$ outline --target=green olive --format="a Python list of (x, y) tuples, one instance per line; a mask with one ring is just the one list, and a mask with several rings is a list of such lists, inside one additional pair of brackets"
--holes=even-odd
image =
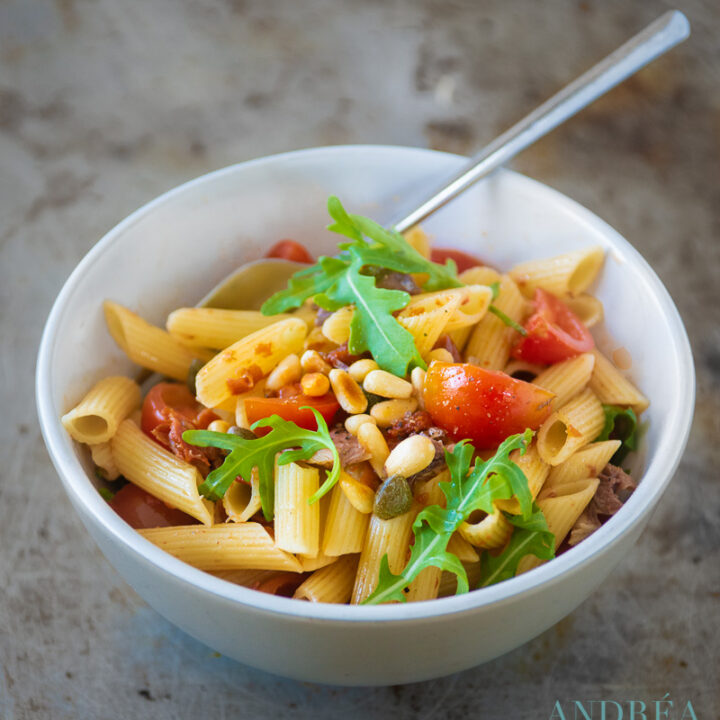
[(228, 434), (229, 433), (240, 437), (247, 440), (253, 440), (258, 438), (251, 430), (234, 425), (227, 429)]
[(186, 382), (188, 388), (193, 395), (197, 395), (196, 386), (196, 377), (199, 371), (204, 365), (203, 361), (196, 358), (191, 361), (188, 371)]
[(390, 519), (406, 513), (411, 509), (413, 496), (410, 486), (406, 478), (400, 475), (393, 475), (383, 482), (376, 492), (373, 511), (376, 516), (384, 520)]

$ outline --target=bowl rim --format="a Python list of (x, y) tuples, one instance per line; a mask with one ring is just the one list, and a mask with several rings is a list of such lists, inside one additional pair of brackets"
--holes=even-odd
[(683, 388), (682, 402), (670, 419), (667, 435), (679, 441), (659, 446), (636, 490), (620, 512), (582, 543), (548, 563), (522, 575), (468, 594), (399, 605), (355, 606), (304, 602), (257, 592), (210, 575), (173, 557), (144, 538), (114, 513), (98, 493), (73, 452), (53, 407), (51, 387), (51, 366), (54, 347), (58, 341), (57, 329), (63, 316), (67, 302), (81, 279), (109, 246), (119, 241), (127, 230), (166, 203), (209, 182), (262, 165), (280, 164), (305, 157), (327, 155), (336, 163), (342, 155), (363, 154), (396, 155), (399, 163), (412, 155), (441, 156), (460, 164), (466, 160), (463, 156), (420, 148), (390, 145), (339, 145), (303, 149), (258, 158), (238, 163), (201, 175), (165, 192), (142, 206), (112, 228), (89, 250), (65, 282), (50, 311), (43, 333), (36, 365), (36, 401), (41, 430), (52, 461), (71, 500), (82, 507), (81, 517), (93, 522), (108, 536), (160, 572), (173, 576), (176, 581), (188, 583), (197, 590), (257, 611), (309, 620), (321, 620), (347, 623), (364, 622), (409, 622), (419, 619), (440, 619), (455, 614), (476, 611), (496, 603), (509, 602), (521, 595), (536, 593), (560, 581), (596, 556), (619, 542), (651, 511), (674, 475), (683, 454), (691, 428), (695, 398), (695, 375), (690, 343), (678, 311), (661, 281), (639, 252), (617, 231), (588, 209), (553, 188), (521, 174), (504, 168), (498, 171), (531, 193), (544, 195), (550, 203), (576, 219), (597, 229), (617, 255), (631, 266), (646, 290), (651, 293), (666, 318), (674, 341), (672, 349), (680, 372), (676, 382)]

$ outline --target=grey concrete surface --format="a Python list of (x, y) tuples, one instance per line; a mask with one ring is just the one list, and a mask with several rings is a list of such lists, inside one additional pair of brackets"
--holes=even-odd
[(533, 642), (492, 663), (448, 678), (415, 685), (367, 690), (323, 687), (284, 681), (218, 657), (156, 615), (126, 586), (90, 541), (64, 495), (40, 438), (34, 409), (33, 368), (42, 326), (54, 298), (73, 267), (103, 233), (142, 203), (192, 176), (245, 159), (289, 149), (336, 143), (408, 144), (467, 152), (496, 134), (670, 6), (666, 2), (497, 0), (339, 1), (3, 0), (0, 4), (0, 297), (2, 405), (0, 484), (0, 716), (5, 719), (245, 717), (354, 718), (549, 718), (556, 700), (655, 700), (669, 694), (677, 718), (689, 699), (698, 718), (720, 718), (720, 447), (720, 294), (717, 289), (720, 254), (720, 15), (716, 1), (679, 0), (694, 26), (692, 39), (516, 159), (514, 167), (566, 193), (601, 215), (634, 243), (658, 272), (681, 309), (694, 348), (698, 377), (698, 402), (694, 428), (682, 466), (636, 549), (603, 587), (568, 618)]

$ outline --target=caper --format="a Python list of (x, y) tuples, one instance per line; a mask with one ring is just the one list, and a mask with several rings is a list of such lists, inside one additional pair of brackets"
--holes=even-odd
[(247, 440), (253, 440), (258, 438), (251, 430), (234, 425), (233, 425), (228, 428), (227, 433), (235, 435)]
[(413, 496), (410, 486), (406, 478), (400, 475), (393, 475), (383, 482), (376, 492), (373, 511), (376, 516), (384, 520), (390, 519), (406, 513), (411, 509)]
[(195, 358), (191, 361), (187, 374), (186, 383), (188, 388), (193, 395), (197, 395), (196, 386), (196, 376), (204, 364), (202, 360)]

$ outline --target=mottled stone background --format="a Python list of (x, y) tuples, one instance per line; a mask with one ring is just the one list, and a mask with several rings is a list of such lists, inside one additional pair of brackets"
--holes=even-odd
[(0, 9), (0, 298), (2, 397), (0, 513), (0, 714), (4, 718), (440, 717), (548, 718), (556, 699), (654, 700), (668, 693), (677, 704), (691, 699), (699, 719), (720, 717), (720, 493), (718, 480), (720, 396), (720, 262), (720, 14), (716, 0), (678, 0), (693, 25), (692, 39), (517, 158), (514, 167), (570, 195), (609, 221), (636, 245), (664, 280), (688, 326), (698, 371), (698, 402), (694, 429), (682, 467), (637, 547), (603, 588), (568, 618), (530, 644), (492, 663), (451, 677), (416, 685), (366, 690), (333, 689), (284, 681), (221, 658), (161, 619), (124, 584), (90, 541), (61, 489), (40, 438), (34, 407), (33, 368), (41, 330), (53, 300), (70, 271), (101, 235), (139, 205), (191, 177), (238, 161), (284, 150), (337, 143), (403, 143), (469, 153), (671, 6), (655, 0), (375, 1), (1, 0)]

